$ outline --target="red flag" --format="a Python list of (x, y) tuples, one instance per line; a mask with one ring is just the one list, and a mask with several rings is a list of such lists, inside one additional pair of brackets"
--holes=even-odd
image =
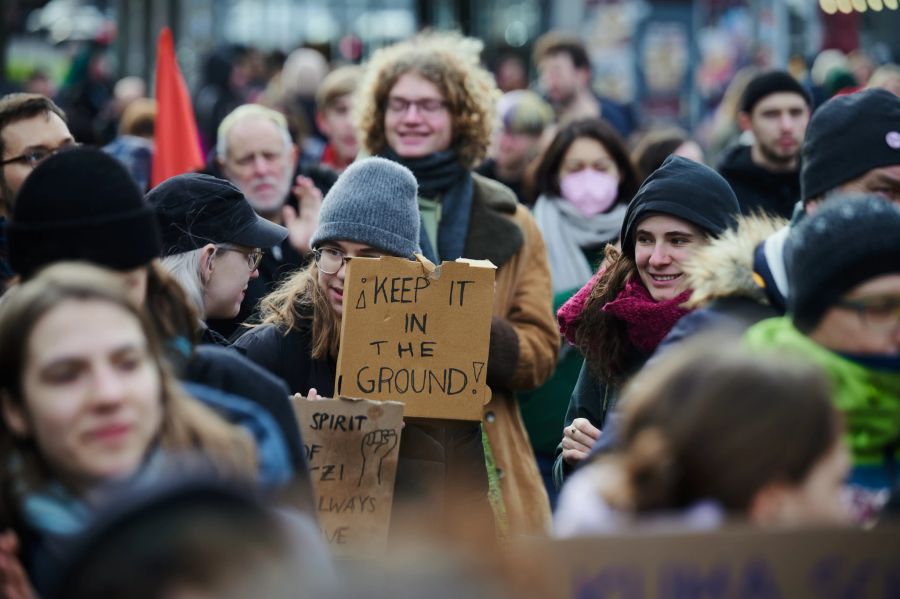
[(198, 169), (204, 165), (196, 122), (187, 88), (177, 63), (171, 30), (167, 27), (162, 28), (158, 41), (156, 67), (156, 90), (157, 112), (155, 127), (155, 145), (151, 177), (151, 187), (170, 177)]

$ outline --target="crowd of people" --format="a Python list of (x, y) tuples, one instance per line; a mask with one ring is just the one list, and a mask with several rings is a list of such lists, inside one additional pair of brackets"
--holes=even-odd
[(6, 597), (332, 596), (341, 577), (319, 532), (310, 470), (291, 398), (319, 399), (334, 396), (348, 260), (359, 257), (490, 260), (496, 267), (486, 379), (491, 392), (480, 422), (407, 417), (401, 432), (390, 540), (476, 537), (483, 546), (524, 536), (572, 537), (640, 530), (713, 530), (734, 522), (768, 527), (871, 526), (897, 516), (900, 500), (900, 103), (888, 65), (857, 87), (824, 93), (784, 70), (763, 70), (744, 80), (733, 125), (741, 130), (714, 166), (706, 165), (703, 145), (679, 128), (638, 129), (632, 111), (593, 90), (589, 57), (579, 39), (551, 31), (534, 46), (539, 90), (499, 91), (495, 78), (482, 64), (478, 40), (431, 31), (378, 50), (363, 65), (329, 67), (322, 55), (305, 48), (292, 53), (270, 83), (247, 95), (246, 55), (217, 52), (195, 104), (208, 164), (148, 188), (155, 105), (139, 96), (120, 108), (120, 135), (111, 143), (79, 133), (65, 108), (40, 93), (12, 93), (0, 99), (0, 591)]

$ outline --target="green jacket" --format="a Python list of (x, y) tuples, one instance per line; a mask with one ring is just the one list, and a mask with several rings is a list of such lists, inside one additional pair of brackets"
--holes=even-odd
[(877, 465), (884, 461), (886, 449), (893, 446), (895, 459), (900, 456), (900, 373), (872, 370), (845, 358), (819, 345), (794, 328), (788, 316), (761, 321), (749, 329), (744, 338), (745, 344), (753, 350), (783, 349), (808, 358), (822, 367), (831, 379), (834, 391), (834, 402), (846, 419), (846, 438), (857, 466)]

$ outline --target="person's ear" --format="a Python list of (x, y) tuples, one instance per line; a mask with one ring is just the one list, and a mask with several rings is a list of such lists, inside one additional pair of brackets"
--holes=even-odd
[(24, 438), (30, 436), (31, 432), (29, 423), (23, 408), (15, 402), (8, 391), (2, 391), (0, 394), (0, 410), (2, 410), (2, 418), (6, 425), (15, 436)]
[(763, 486), (752, 498), (748, 507), (747, 517), (754, 525), (767, 526), (773, 526), (782, 522), (789, 503), (790, 489), (787, 485), (781, 482), (770, 482)]
[(296, 169), (297, 167), (299, 156), (299, 147), (295, 144), (291, 144), (290, 155), (291, 162), (292, 168)]
[(747, 131), (751, 129), (751, 117), (749, 113), (743, 111), (738, 114), (737, 118), (737, 122), (742, 132), (743, 131)]
[(214, 268), (214, 258), (216, 253), (216, 249), (215, 245), (210, 243), (202, 247), (199, 264), (201, 281), (205, 286), (211, 278)]

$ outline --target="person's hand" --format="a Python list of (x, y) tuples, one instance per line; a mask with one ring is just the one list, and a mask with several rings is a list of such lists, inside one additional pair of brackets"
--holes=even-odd
[(586, 418), (576, 418), (571, 425), (564, 428), (562, 444), (563, 448), (563, 458), (569, 465), (574, 465), (587, 458), (590, 453), (592, 448), (600, 436), (601, 431), (590, 423)]
[(319, 214), (323, 197), (321, 192), (308, 177), (298, 175), (292, 188), (291, 192), (297, 199), (300, 214), (290, 205), (283, 206), (282, 215), (284, 226), (288, 229), (290, 243), (300, 253), (307, 253), (311, 250), (310, 241), (318, 225)]
[(4, 599), (38, 599), (37, 594), (32, 587), (18, 556), (19, 545), (17, 535), (13, 532), (9, 530), (0, 533), (0, 595)]

